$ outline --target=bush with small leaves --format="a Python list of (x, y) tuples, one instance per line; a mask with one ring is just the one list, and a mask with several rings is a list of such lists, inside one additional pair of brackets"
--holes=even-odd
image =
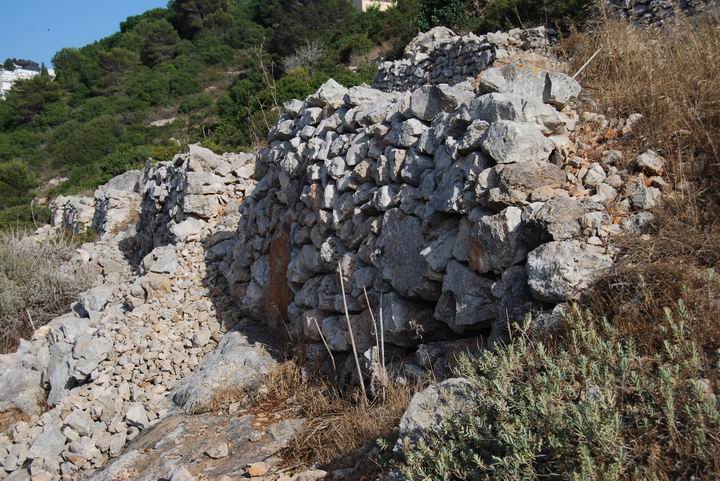
[(693, 315), (681, 301), (673, 309), (666, 309), (662, 329), (665, 337), (664, 348), (652, 356), (640, 352), (634, 339), (623, 337), (609, 322), (585, 318), (577, 309), (567, 320), (567, 331), (562, 338), (550, 341), (534, 340), (527, 330), (518, 332), (513, 341), (493, 352), (487, 351), (476, 360), (466, 359), (459, 373), (470, 380), (467, 411), (454, 415), (428, 434), (416, 449), (407, 451), (406, 462), (399, 468), (407, 480), (527, 480), (546, 479), (563, 480), (710, 479), (720, 471), (720, 414), (717, 395), (720, 366), (717, 353), (703, 353), (687, 333)]

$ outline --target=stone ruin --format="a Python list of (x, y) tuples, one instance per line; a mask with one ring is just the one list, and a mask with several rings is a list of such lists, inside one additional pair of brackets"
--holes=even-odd
[(607, 0), (606, 4), (609, 14), (616, 17), (627, 20), (639, 25), (662, 25), (680, 16), (689, 16), (701, 14), (717, 7), (719, 3), (715, 0)]
[[(495, 56), (477, 76), (457, 83), (430, 85), (402, 91), (408, 80), (403, 76), (382, 90), (363, 86), (347, 89), (331, 80), (303, 102), (293, 101), (269, 133), (269, 147), (258, 153), (257, 189), (242, 205), (237, 243), (222, 267), (243, 314), (260, 319), (305, 340), (307, 358), (327, 364), (326, 344), (335, 353), (349, 353), (350, 343), (337, 267), (342, 266), (349, 313), (359, 350), (371, 361), (376, 340), (371, 311), (377, 317), (382, 309), (385, 340), (400, 372), (415, 373), (437, 364), (448, 367), (447, 350), (482, 346), (504, 337), (509, 324), (534, 315), (537, 324), (551, 325), (565, 306), (613, 266), (612, 236), (634, 229), (649, 218), (643, 211), (655, 206), (661, 196), (663, 159), (651, 151), (638, 160), (637, 175), (631, 176), (617, 165), (622, 155), (609, 151), (597, 162), (583, 156), (583, 140), (576, 134), (582, 117), (572, 108), (582, 88), (571, 76), (527, 62), (527, 56)], [(444, 28), (421, 35), (426, 51), (450, 48)], [(616, 127), (629, 131), (638, 120), (636, 116)], [(464, 46), (466, 37), (451, 37)]]
[(529, 29), (514, 29), (507, 32), (499, 32), (478, 36), (471, 33), (465, 36), (459, 36), (446, 27), (437, 27), (416, 37), (406, 48), (402, 60), (383, 62), (379, 67), (373, 82), (373, 88), (385, 91), (399, 91), (410, 90), (425, 85), (449, 84), (454, 85), (477, 75), (496, 61), (512, 56), (523, 56), (534, 55), (536, 60), (540, 59), (549, 60), (551, 46), (556, 42), (557, 38), (554, 32), (544, 27)]
[[(303, 420), (282, 420), (258, 432), (251, 417), (193, 416), (226, 389), (255, 390), (278, 357), (272, 346), (288, 334), (303, 347), (306, 360), (322, 369), (329, 368), (328, 348), (339, 361), (338, 379), (352, 376), (349, 333), (344, 316), (345, 301), (367, 379), (378, 373), (375, 334), (382, 309), (384, 351), (393, 374), (408, 379), (423, 377), (430, 369), (438, 380), (448, 376), (457, 352), (476, 351), (506, 336), (508, 324), (530, 318), (539, 328), (552, 326), (593, 281), (613, 268), (613, 236), (634, 232), (647, 223), (668, 184), (662, 179), (665, 159), (649, 150), (627, 163), (616, 149), (595, 152), (588, 132), (630, 133), (640, 117), (610, 120), (594, 113), (575, 111), (580, 84), (559, 70), (557, 60), (536, 53), (550, 41), (548, 31), (486, 35), (472, 70), (433, 69), (421, 54), (401, 61), (399, 70), (442, 73), (389, 77), (381, 66), (382, 88), (360, 86), (347, 89), (331, 80), (304, 101), (291, 101), (269, 134), (268, 147), (255, 154), (217, 154), (196, 145), (172, 159), (114, 178), (91, 196), (57, 198), (51, 226), (39, 230), (38, 238), (67, 229), (78, 233), (92, 227), (99, 239), (80, 247), (67, 269), (90, 268), (100, 278), (96, 287), (84, 293), (69, 313), (41, 328), (14, 353), (0, 356), (0, 412), (18, 412), (27, 417), (0, 436), (0, 462), (7, 480), (91, 479), (109, 481), (127, 473), (138, 474), (132, 479), (194, 479), (186, 467), (197, 466), (199, 452), (209, 453), (199, 463), (216, 478), (245, 475), (247, 466), (286, 446)], [(464, 52), (469, 40), (440, 29), (419, 36), (408, 51)], [(411, 413), (424, 400), (440, 396), (431, 389), (417, 396), (401, 425), (401, 434), (416, 429)], [(206, 435), (209, 431), (227, 437), (225, 445)], [(342, 266), (345, 290), (341, 293), (338, 265)], [(233, 300), (220, 295), (226, 282)], [(540, 39), (526, 45), (519, 38)]]

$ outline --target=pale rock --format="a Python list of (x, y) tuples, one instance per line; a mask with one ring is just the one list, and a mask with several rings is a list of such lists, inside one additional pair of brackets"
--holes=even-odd
[(544, 136), (538, 128), (531, 124), (500, 120), (491, 124), (486, 132), (482, 145), (483, 151), (497, 162), (501, 164), (505, 164), (532, 161), (547, 161), (554, 148), (553, 144)]
[(565, 240), (544, 244), (529, 254), (527, 263), (528, 283), (535, 298), (545, 302), (561, 302), (578, 299), (579, 295), (603, 274), (611, 268), (613, 263), (612, 259), (602, 248), (575, 240)]

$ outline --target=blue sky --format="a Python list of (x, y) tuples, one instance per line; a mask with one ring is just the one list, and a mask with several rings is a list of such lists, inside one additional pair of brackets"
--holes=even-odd
[(0, 62), (9, 57), (23, 58), (45, 63), (49, 65), (54, 54), (63, 47), (81, 47), (115, 32), (119, 29), (119, 23), (129, 16), (138, 14), (153, 8), (167, 6), (167, 0), (0, 0), (3, 18), (0, 27)]

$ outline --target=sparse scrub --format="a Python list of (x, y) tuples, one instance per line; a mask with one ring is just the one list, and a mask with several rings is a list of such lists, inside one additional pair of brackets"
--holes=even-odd
[(675, 181), (686, 180), (699, 183), (698, 188), (681, 190), (683, 209), (691, 208), (691, 212), (702, 222), (715, 222), (718, 217), (696, 205), (697, 201), (717, 200), (720, 159), (720, 101), (717, 96), (720, 86), (720, 25), (716, 16), (708, 14), (698, 19), (681, 21), (663, 29), (641, 29), (622, 22), (608, 22), (593, 31), (573, 34), (564, 44), (565, 51), (574, 68), (578, 68), (599, 48), (601, 53), (578, 78), (601, 109), (620, 115), (640, 112), (644, 117), (635, 140), (641, 146), (661, 149), (673, 162), (672, 174)]
[(67, 239), (61, 238), (39, 241), (18, 233), (0, 233), (0, 351), (7, 352), (15, 347), (19, 339), (32, 334), (33, 327), (38, 328), (54, 318), (66, 312), (79, 293), (89, 287), (89, 275), (76, 277), (61, 271), (61, 264), (71, 256), (75, 246)]
[(590, 307), (598, 316), (607, 316), (624, 335), (635, 337), (648, 354), (662, 347), (663, 334), (657, 321), (665, 307), (681, 298), (694, 314), (687, 330), (702, 353), (718, 349), (720, 309), (716, 296), (708, 296), (706, 290), (717, 291), (719, 281), (707, 278), (708, 269), (715, 270), (720, 266), (720, 218), (720, 102), (716, 94), (720, 88), (720, 25), (715, 14), (683, 21), (663, 29), (640, 29), (621, 22), (601, 25), (597, 30), (573, 35), (565, 42), (564, 50), (576, 68), (598, 49), (602, 52), (580, 78), (595, 103), (591, 108), (623, 116), (637, 111), (644, 116), (635, 135), (624, 141), (629, 152), (651, 148), (661, 150), (670, 162), (668, 177), (675, 191), (664, 198), (664, 206), (655, 212), (656, 218), (644, 236), (630, 235), (615, 239), (615, 244), (622, 248), (622, 254), (613, 272), (599, 283), (590, 295)]
[(311, 69), (326, 55), (326, 50), (322, 42), (315, 40), (306, 40), (305, 44), (299, 47), (294, 54), (283, 58), (282, 61), (282, 67), (284, 72), (288, 72), (300, 68)]

